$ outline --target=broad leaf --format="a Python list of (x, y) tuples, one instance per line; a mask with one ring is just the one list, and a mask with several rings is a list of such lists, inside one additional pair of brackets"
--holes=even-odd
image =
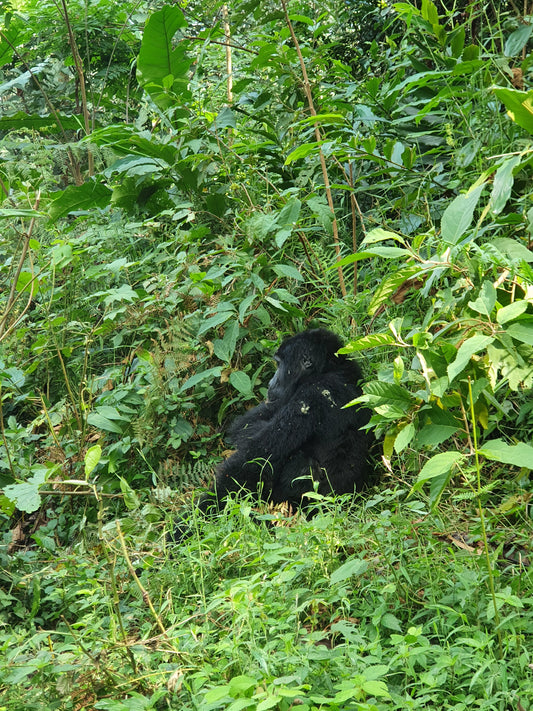
[(533, 134), (533, 91), (525, 92), (514, 89), (499, 87), (495, 87), (494, 92), (507, 109), (507, 113), (511, 119), (524, 129)]
[(529, 319), (515, 322), (511, 324), (506, 328), (506, 332), (511, 335), (514, 339), (527, 344), (533, 347), (533, 319), (529, 318)]
[(475, 311), (489, 317), (495, 305), (497, 296), (496, 290), (491, 281), (484, 281), (481, 287), (478, 298), (474, 301), (469, 301), (468, 306)]
[(504, 48), (504, 55), (507, 57), (514, 57), (518, 55), (526, 45), (533, 31), (533, 24), (530, 23), (524, 24), (510, 34), (505, 43)]
[(469, 363), (472, 356), (477, 353), (486, 349), (488, 345), (494, 341), (494, 337), (478, 335), (480, 336), (474, 336), (464, 341), (458, 350), (455, 360), (448, 366), (447, 370), (450, 383), (466, 368)]
[(394, 344), (396, 341), (395, 337), (389, 333), (374, 333), (359, 338), (354, 341), (352, 341), (338, 351), (340, 352), (338, 353), (347, 354), (381, 346)]
[(494, 214), (500, 214), (504, 208), (511, 194), (514, 182), (514, 171), (521, 163), (521, 155), (515, 155), (503, 162), (499, 167), (494, 177), (494, 181), (490, 199), (490, 205), (491, 209)]
[(247, 373), (240, 371), (235, 371), (230, 374), (229, 379), (230, 382), (237, 391), (244, 395), (248, 395), (252, 393), (252, 386), (250, 378)]
[(19, 112), (13, 115), (0, 118), (0, 131), (10, 131), (14, 129), (28, 129), (38, 131), (42, 131), (46, 130), (47, 133), (58, 133), (61, 128), (66, 131), (74, 131), (83, 130), (83, 123), (79, 116), (73, 115), (58, 115), (58, 119), (52, 115), (48, 116), (30, 115), (23, 112)]
[(91, 473), (97, 465), (100, 460), (102, 452), (101, 446), (97, 444), (89, 448), (86, 453), (84, 458), (85, 470), (85, 474), (87, 480)]
[(442, 216), (441, 225), (442, 239), (447, 243), (451, 245), (457, 244), (471, 225), (475, 209), (479, 200), (484, 184), (483, 183), (469, 189), (469, 191), (456, 197), (451, 204), (447, 207)]
[(355, 575), (362, 575), (368, 568), (368, 562), (364, 559), (352, 559), (342, 565), (331, 574), (330, 581), (330, 585), (336, 585)]
[(486, 441), (478, 452), (488, 459), (511, 465), (533, 469), (533, 447), (525, 443), (521, 442), (514, 445), (510, 445), (500, 439)]
[(137, 59), (137, 78), (140, 84), (150, 95), (154, 101), (160, 108), (165, 109), (175, 104), (178, 96), (182, 99), (189, 99), (191, 95), (188, 86), (188, 77), (191, 61), (186, 55), (186, 48), (183, 42), (173, 48), (172, 41), (178, 29), (185, 27), (187, 23), (181, 10), (176, 6), (167, 5), (150, 16), (145, 27), (140, 52)]
[(63, 191), (55, 194), (57, 197), (50, 203), (49, 212), (51, 219), (55, 221), (73, 212), (87, 211), (105, 207), (111, 202), (112, 191), (102, 184), (92, 180), (79, 186), (70, 186)]

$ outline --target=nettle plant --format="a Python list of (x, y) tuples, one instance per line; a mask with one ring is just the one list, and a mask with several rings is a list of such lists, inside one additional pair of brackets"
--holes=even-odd
[[(401, 288), (417, 289), (424, 315), (419, 323), (411, 316), (393, 318), (385, 332), (368, 335), (351, 342), (343, 352), (354, 352), (377, 347), (395, 348), (399, 351), (392, 364), (381, 366), (376, 379), (366, 384), (363, 397), (358, 400), (374, 408), (372, 422), (384, 437), (383, 456), (388, 467), (393, 456), (411, 451), (423, 460), (430, 453), (418, 476), (415, 490), (430, 482), (430, 502), (435, 506), (452, 477), (461, 472), (469, 483), (480, 470), (480, 458), (531, 469), (533, 465), (533, 448), (525, 440), (533, 409), (526, 396), (533, 383), (533, 255), (526, 245), (532, 232), (533, 209), (526, 214), (512, 214), (499, 218), (513, 187), (513, 172), (520, 164), (520, 155), (502, 160), (495, 173), (490, 198), (476, 223), (473, 217), (486, 184), (484, 176), (465, 193), (455, 198), (442, 215), (440, 234), (433, 231), (416, 236), (410, 243), (401, 235), (378, 228), (368, 233), (359, 252), (349, 259), (358, 260), (376, 258), (389, 260), (391, 270), (374, 294), (369, 307), (371, 317), (382, 311), (385, 303)], [(523, 239), (508, 236), (511, 229)], [(442, 444), (447, 451), (438, 452)]]

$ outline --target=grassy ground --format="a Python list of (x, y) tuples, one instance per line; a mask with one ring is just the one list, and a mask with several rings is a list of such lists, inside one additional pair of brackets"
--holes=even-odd
[(350, 506), (341, 501), (327, 504), (312, 520), (266, 513), (257, 518), (248, 502), (234, 503), (217, 520), (193, 521), (193, 535), (178, 546), (165, 544), (154, 506), (138, 509), (128, 518), (103, 525), (99, 537), (88, 526), (84, 542), (68, 553), (62, 550), (21, 553), (8, 573), (13, 586), (6, 592), (1, 641), (0, 684), (2, 709), (108, 709), (112, 711), (131, 709), (280, 709), (509, 709), (530, 711), (533, 707), (533, 576), (530, 564), (532, 525), (518, 511), (507, 515), (486, 508), (488, 547), (485, 551), (479, 517), (472, 502), (443, 503), (437, 513), (429, 513), (424, 501), (407, 497), (408, 490), (378, 488)]

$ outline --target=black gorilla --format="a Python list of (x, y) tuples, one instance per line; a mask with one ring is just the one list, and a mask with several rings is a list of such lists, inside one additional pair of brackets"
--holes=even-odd
[(318, 493), (351, 493), (362, 488), (371, 473), (367, 455), (371, 437), (363, 428), (369, 421), (370, 411), (353, 406), (343, 410), (344, 405), (362, 394), (359, 385), (361, 374), (358, 364), (343, 355), (335, 355), (343, 344), (337, 336), (325, 329), (316, 329), (303, 332), (285, 340), (276, 353), (277, 371), (269, 383), (267, 400), (237, 419), (229, 429), (229, 438), (237, 450), (217, 468), (213, 492), (202, 499), (200, 505), (205, 511), (214, 495), (219, 503), (227, 493), (244, 489), (274, 503), (287, 502), (298, 506), (306, 492), (313, 490), (311, 478), (318, 482)]

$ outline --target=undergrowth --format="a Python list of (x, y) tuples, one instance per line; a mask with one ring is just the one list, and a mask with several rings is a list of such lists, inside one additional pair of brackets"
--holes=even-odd
[[(163, 522), (155, 506), (134, 511), (131, 517), (86, 531), (86, 538), (57, 559), (41, 540), (39, 549), (18, 554), (8, 573), (4, 570), (1, 682), (3, 708), (10, 711), (21, 709), (244, 709), (425, 709), (533, 709), (531, 654), (533, 636), (531, 552), (532, 526), (519, 514), (500, 512), (489, 519), (489, 559), (483, 553), (483, 538), (479, 517), (469, 501), (455, 507), (446, 502), (432, 515), (425, 500), (406, 497), (408, 490), (398, 486), (369, 492), (357, 501), (326, 502), (312, 520), (266, 511), (255, 513), (247, 500), (231, 504), (218, 519), (192, 519), (193, 534), (178, 547), (163, 538)], [(495, 614), (488, 576), (494, 576), (501, 647), (496, 634)]]

